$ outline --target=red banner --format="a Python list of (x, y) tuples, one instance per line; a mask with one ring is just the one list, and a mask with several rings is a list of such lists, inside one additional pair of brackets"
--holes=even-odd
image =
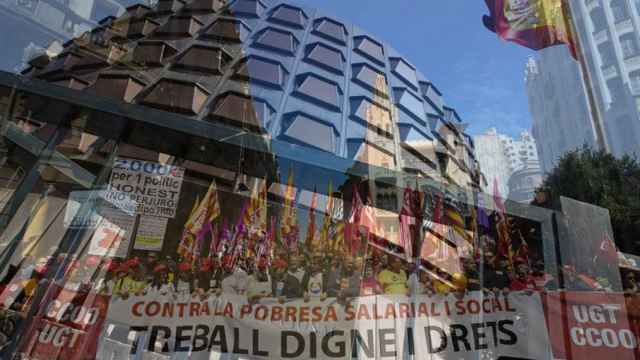
[(638, 345), (637, 337), (630, 328), (625, 302), (625, 298), (623, 294), (587, 292), (556, 292), (547, 294), (543, 299), (545, 303), (548, 331), (555, 357), (559, 359), (613, 359), (618, 360), (635, 359), (634, 353)]
[(109, 297), (92, 293), (80, 292), (65, 289), (55, 284), (48, 297), (42, 304), (42, 310), (32, 321), (21, 343), (19, 352), (30, 359), (55, 360), (82, 360), (95, 359), (98, 341), (108, 309)]

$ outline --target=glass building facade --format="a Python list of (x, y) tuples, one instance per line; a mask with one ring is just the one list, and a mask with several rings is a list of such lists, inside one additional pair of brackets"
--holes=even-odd
[[(407, 59), (374, 35), (318, 10), (267, 0), (160, 0), (154, 5), (136, 4), (103, 19), (54, 50), (31, 57), (19, 75), (0, 71), (0, 352), (6, 359), (143, 359), (394, 358), (565, 358), (585, 350), (563, 339), (569, 332), (568, 307), (581, 305), (579, 291), (588, 291), (612, 306), (589, 310), (596, 321), (606, 313), (620, 329), (612, 338), (604, 330), (600, 336), (632, 358), (638, 349), (630, 318), (614, 311), (625, 305), (616, 251), (605, 250), (613, 236), (607, 210), (565, 198), (557, 209), (541, 190), (529, 205), (482, 192), (491, 187), (478, 164), (475, 147), (464, 120), (433, 83)], [(576, 330), (575, 339), (593, 339), (587, 335)]]

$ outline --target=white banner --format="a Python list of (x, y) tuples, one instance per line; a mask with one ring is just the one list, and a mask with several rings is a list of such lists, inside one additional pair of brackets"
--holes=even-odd
[[(162, 295), (113, 300), (109, 307), (106, 330), (103, 336), (102, 354), (112, 343), (137, 344), (137, 351), (155, 352), (157, 356), (168, 356), (172, 353), (184, 353), (185, 359), (218, 359), (213, 354), (235, 354), (244, 359), (326, 359), (339, 358), (380, 359), (461, 359), (497, 358), (504, 356), (527, 359), (551, 359), (551, 350), (539, 294), (512, 293), (507, 296), (484, 295), (478, 291), (457, 299), (454, 295), (411, 298), (400, 296), (374, 296), (357, 298), (347, 304), (338, 304), (335, 299), (287, 302), (280, 304), (271, 299), (250, 306), (244, 297), (225, 296), (203, 299), (187, 297), (179, 298)], [(118, 332), (123, 339), (114, 339)]]
[(132, 159), (118, 158), (115, 162), (109, 182), (109, 189), (105, 197), (108, 201), (121, 202), (128, 199), (136, 204), (135, 213), (161, 217), (174, 218), (184, 176), (184, 168)]

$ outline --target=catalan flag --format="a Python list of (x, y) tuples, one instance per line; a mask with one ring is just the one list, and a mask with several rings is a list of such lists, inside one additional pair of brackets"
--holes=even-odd
[(186, 223), (185, 224), (182, 236), (181, 241), (178, 247), (178, 254), (186, 260), (192, 260), (199, 251), (199, 247), (202, 242), (204, 236), (211, 231), (210, 223), (220, 215), (220, 207), (218, 199), (216, 182), (213, 180), (210, 185), (206, 194), (202, 200), (197, 199)]
[(299, 232), (297, 220), (296, 195), (296, 190), (293, 184), (293, 171), (290, 170), (288, 177), (284, 198), (283, 213), (281, 224), (281, 235), (284, 242), (288, 249), (292, 251), (297, 250), (298, 242), (298, 232)]
[(309, 211), (308, 216), (309, 221), (307, 227), (307, 233), (305, 241), (305, 245), (310, 252), (313, 252), (317, 247), (315, 243), (316, 239), (316, 217), (315, 210), (317, 207), (317, 193), (314, 188), (312, 196), (311, 203), (309, 207)]
[(538, 50), (560, 44), (568, 44), (575, 58), (575, 48), (571, 34), (568, 3), (564, 0), (485, 0), (490, 14), (483, 17), (484, 26), (494, 32), (503, 40), (510, 41), (534, 50)]
[(320, 239), (321, 245), (324, 249), (326, 253), (330, 245), (329, 233), (332, 223), (332, 218), (334, 202), (333, 197), (333, 186), (330, 181), (328, 188), (328, 198), (323, 219), (323, 223), (320, 232)]

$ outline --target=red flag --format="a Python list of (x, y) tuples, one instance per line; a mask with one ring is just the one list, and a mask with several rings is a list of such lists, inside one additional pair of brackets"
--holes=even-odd
[(309, 221), (307, 228), (307, 233), (305, 243), (306, 246), (309, 251), (312, 251), (315, 245), (314, 243), (316, 238), (316, 216), (315, 211), (317, 207), (317, 193), (315, 189), (312, 195), (311, 203), (309, 209), (308, 217)]
[(503, 40), (510, 41), (534, 50), (538, 50), (556, 45), (568, 44), (575, 59), (576, 57), (575, 45), (572, 40), (568, 4), (563, 0), (484, 0), (491, 14), (483, 16), (483, 23), (490, 31), (494, 32)]
[(353, 191), (351, 209), (351, 214), (349, 218), (349, 222), (353, 224), (360, 224), (360, 220), (362, 216), (362, 213), (364, 205), (361, 199), (357, 185), (353, 185)]
[(415, 226), (416, 220), (413, 207), (414, 203), (414, 194), (412, 190), (407, 187), (404, 192), (402, 208), (399, 215), (399, 233), (400, 245), (404, 248), (406, 260), (410, 260), (413, 256), (413, 231), (412, 226)]

